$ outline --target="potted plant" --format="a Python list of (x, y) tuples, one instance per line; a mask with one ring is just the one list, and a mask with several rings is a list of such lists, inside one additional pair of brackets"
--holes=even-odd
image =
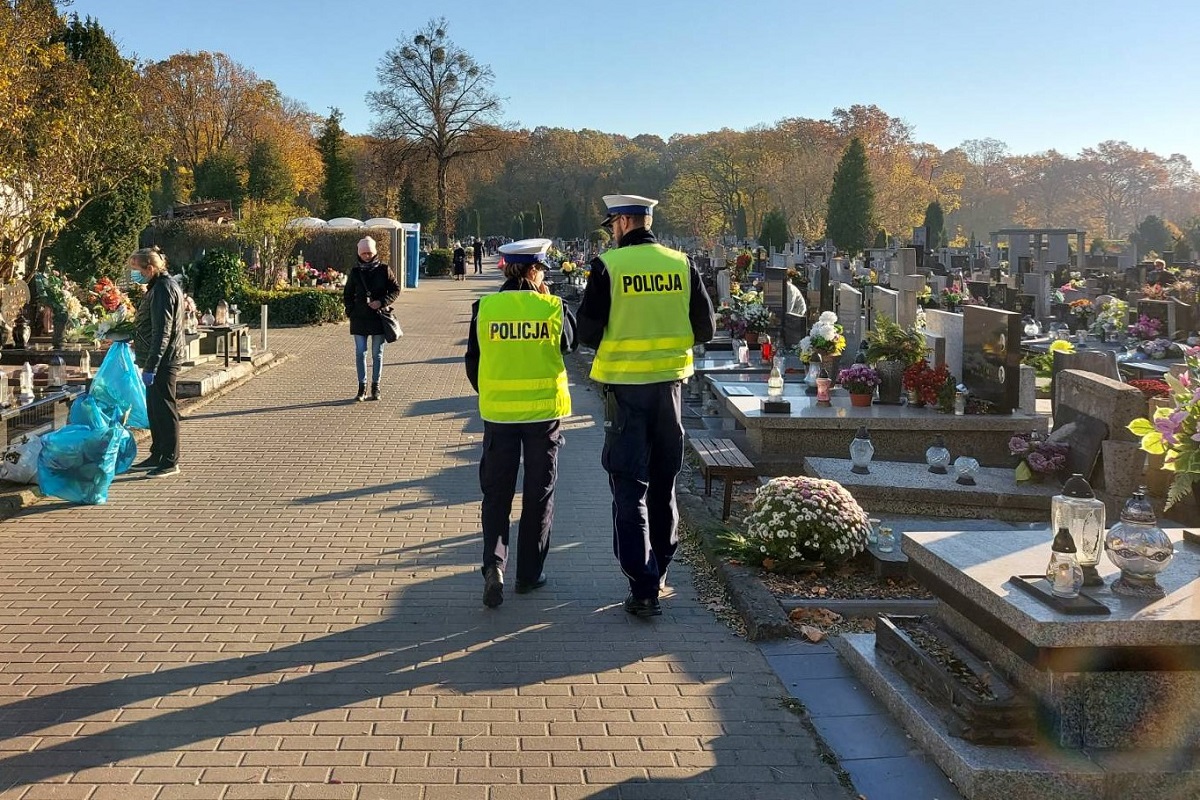
[(809, 367), (805, 380), (810, 387), (815, 387), (821, 367), (830, 369), (845, 349), (846, 343), (842, 325), (838, 321), (835, 313), (827, 311), (822, 313), (811, 329), (810, 334), (802, 339), (797, 349), (801, 361)]
[(864, 364), (855, 364), (838, 372), (838, 383), (850, 393), (852, 407), (870, 407), (875, 388), (880, 385), (880, 378), (876, 370)]
[(876, 366), (881, 381), (879, 402), (883, 404), (898, 404), (903, 390), (903, 373), (906, 368), (921, 361), (925, 357), (926, 349), (924, 335), (911, 328), (904, 328), (891, 319), (879, 314), (871, 331), (867, 333), (866, 360)]
[(785, 572), (819, 569), (828, 564), (843, 562), (865, 550), (870, 523), (866, 513), (849, 492), (836, 481), (806, 477), (776, 477), (757, 490), (751, 512), (746, 518), (746, 534), (734, 534), (727, 537), (728, 548), (744, 562), (761, 566), (767, 570)]

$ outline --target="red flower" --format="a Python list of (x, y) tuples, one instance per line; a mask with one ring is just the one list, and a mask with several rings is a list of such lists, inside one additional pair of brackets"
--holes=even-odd
[(1129, 381), (1129, 385), (1139, 389), (1148, 400), (1157, 397), (1168, 397), (1171, 393), (1170, 387), (1165, 381), (1158, 379), (1137, 379)]

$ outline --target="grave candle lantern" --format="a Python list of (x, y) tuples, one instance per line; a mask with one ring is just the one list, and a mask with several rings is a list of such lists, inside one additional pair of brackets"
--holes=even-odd
[(1051, 590), (1056, 596), (1069, 598), (1078, 597), (1084, 582), (1084, 575), (1077, 559), (1077, 548), (1068, 529), (1063, 527), (1058, 529), (1052, 544), (1052, 554), (1046, 570), (1046, 579), (1051, 585)]
[(54, 389), (60, 389), (64, 387), (66, 383), (66, 368), (64, 360), (61, 356), (56, 356), (51, 359), (49, 367), (48, 387)]
[(967, 485), (972, 486), (976, 485), (975, 476), (979, 468), (979, 463), (975, 458), (967, 456), (961, 456), (954, 461), (954, 468), (957, 475), (956, 482), (961, 485)]
[(1109, 530), (1105, 539), (1105, 550), (1111, 562), (1121, 570), (1121, 574), (1110, 587), (1114, 593), (1128, 596), (1158, 598), (1165, 596), (1165, 592), (1156, 580), (1157, 575), (1168, 566), (1173, 557), (1173, 544), (1165, 532), (1158, 526), (1153, 508), (1146, 496), (1146, 487), (1142, 486), (1133, 493), (1122, 509), (1119, 522)]
[(870, 474), (869, 468), (874, 452), (874, 447), (868, 431), (864, 425), (858, 429), (857, 434), (850, 444), (850, 458), (853, 465), (851, 471), (855, 474)]
[(1073, 539), (1078, 555), (1078, 561), (1084, 575), (1084, 585), (1091, 586), (1104, 585), (1097, 569), (1105, 532), (1105, 507), (1103, 502), (1095, 498), (1093, 490), (1081, 474), (1075, 473), (1064, 484), (1062, 493), (1053, 497), (1051, 501), (1051, 530), (1067, 529)]
[(934, 443), (926, 450), (925, 456), (929, 472), (935, 474), (948, 474), (948, 466), (950, 462), (950, 451), (945, 447), (944, 437), (940, 434), (936, 436)]

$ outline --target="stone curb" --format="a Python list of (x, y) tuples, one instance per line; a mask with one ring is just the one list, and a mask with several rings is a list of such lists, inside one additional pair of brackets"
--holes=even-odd
[[(248, 375), (224, 386), (208, 395), (199, 398), (189, 399), (180, 403), (180, 412), (182, 417), (186, 417), (241, 386), (258, 375), (293, 358), (293, 354), (284, 354), (273, 358), (256, 369)], [(33, 484), (23, 486), (14, 485), (8, 490), (0, 490), (0, 522), (15, 516), (25, 509), (33, 506), (47, 498), (39, 493)], [(139, 443), (149, 439), (149, 431), (139, 429), (132, 431), (135, 441)]]
[(886, 599), (849, 599), (793, 598), (779, 601), (785, 613), (797, 608), (816, 609), (827, 609), (845, 617), (872, 617), (878, 614), (922, 615), (932, 612), (936, 607), (937, 601), (932, 599), (899, 598), (890, 600)]
[(749, 642), (792, 637), (792, 629), (786, 613), (777, 598), (761, 584), (751, 570), (727, 563), (721, 554), (719, 535), (724, 530), (719, 519), (705, 507), (703, 501), (691, 494), (680, 493), (677, 498), (680, 511), (690, 528), (697, 536), (700, 549), (729, 593), (732, 600), (745, 625)]

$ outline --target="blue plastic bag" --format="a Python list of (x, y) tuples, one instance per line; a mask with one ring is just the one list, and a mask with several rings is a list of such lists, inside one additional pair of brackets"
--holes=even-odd
[(124, 424), (132, 428), (149, 428), (145, 389), (140, 372), (136, 365), (132, 352), (127, 342), (113, 342), (98, 370), (92, 384), (91, 393), (103, 406), (118, 409), (118, 418), (128, 410), (129, 415)]
[(120, 412), (115, 408), (105, 408), (91, 393), (84, 393), (73, 401), (70, 408), (68, 419), (68, 424), (84, 426), (97, 430), (104, 430), (113, 426), (117, 427), (124, 433), (119, 447), (115, 468), (115, 475), (124, 474), (136, 459), (138, 450), (135, 439), (119, 421)]
[(38, 482), (42, 492), (71, 502), (87, 504), (102, 504), (107, 502), (108, 491), (115, 474), (118, 456), (125, 440), (133, 438), (125, 428), (116, 424), (103, 429), (96, 429), (83, 425), (68, 425), (61, 429), (42, 436), (43, 447), (38, 460)]

